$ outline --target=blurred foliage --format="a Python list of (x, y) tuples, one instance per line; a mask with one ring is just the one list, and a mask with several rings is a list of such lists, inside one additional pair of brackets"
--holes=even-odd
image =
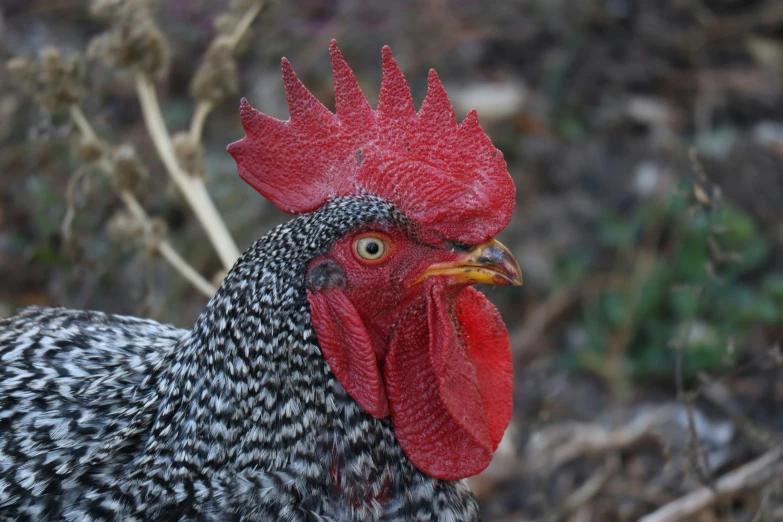
[[(605, 366), (613, 346), (623, 339), (624, 345), (616, 348), (624, 356), (623, 369), (633, 379), (671, 375), (676, 363), (678, 345), (683, 347), (683, 367), (686, 378), (734, 364), (738, 345), (747, 341), (753, 327), (760, 324), (770, 326), (783, 323), (783, 274), (768, 274), (761, 278), (752, 276), (768, 261), (768, 244), (749, 215), (726, 202), (714, 209), (695, 206), (684, 188), (667, 202), (658, 201), (639, 206), (628, 217), (612, 211), (604, 213), (598, 225), (596, 252), (577, 255), (560, 263), (561, 278), (573, 282), (596, 270), (597, 264), (589, 258), (614, 259), (615, 263), (598, 272), (612, 273), (611, 284), (601, 284), (593, 297), (584, 299), (577, 326), (585, 333), (583, 346), (565, 353), (560, 360), (567, 368), (593, 371), (607, 378)], [(628, 273), (624, 266), (638, 271), (641, 256), (649, 256), (649, 266), (637, 285), (638, 273)]]

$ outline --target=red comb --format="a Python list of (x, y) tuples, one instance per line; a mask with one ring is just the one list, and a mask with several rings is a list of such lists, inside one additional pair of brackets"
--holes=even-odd
[(302, 213), (315, 210), (334, 197), (366, 192), (391, 200), (430, 237), (438, 237), (468, 243), (478, 243), (493, 236), (508, 224), (514, 206), (515, 189), (501, 152), (495, 148), (478, 123), (476, 111), (471, 111), (459, 125), (444, 88), (434, 70), (429, 72), (427, 93), (420, 110), (416, 113), (408, 84), (387, 46), (383, 48), (383, 76), (377, 111), (373, 110), (361, 91), (356, 79), (333, 40), (330, 47), (336, 102), (336, 115), (324, 107), (302, 84), (286, 58), (281, 61), (290, 119), (284, 122), (258, 112), (243, 99), (240, 110), (246, 137), (227, 147), (237, 162), (240, 176), (279, 208), (287, 213)]

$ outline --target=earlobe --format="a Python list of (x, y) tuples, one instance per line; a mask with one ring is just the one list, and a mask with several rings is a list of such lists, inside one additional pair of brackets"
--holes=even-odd
[(358, 312), (343, 291), (339, 288), (328, 288), (323, 290), (309, 289), (307, 295), (311, 310), (311, 321), (325, 359), (335, 376), (349, 395), (370, 414), (377, 418), (389, 416), (389, 408), (375, 353), (368, 333)]
[(320, 291), (332, 288), (345, 288), (347, 281), (345, 272), (339, 264), (328, 258), (315, 261), (308, 269), (306, 279), (307, 289), (311, 291)]

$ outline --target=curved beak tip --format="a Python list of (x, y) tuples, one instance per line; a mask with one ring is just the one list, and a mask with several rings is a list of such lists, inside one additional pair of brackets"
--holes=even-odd
[(455, 261), (431, 266), (414, 281), (413, 285), (431, 276), (448, 276), (456, 282), (477, 283), (482, 283), (500, 286), (520, 286), (523, 282), (521, 270), (517, 261), (507, 247), (493, 239), (471, 249)]
[(486, 269), (495, 273), (495, 279), (499, 279), (503, 281), (502, 283), (495, 283), (510, 286), (518, 286), (522, 285), (523, 281), (521, 270), (519, 265), (516, 259), (510, 251), (506, 247), (496, 240), (492, 240), (474, 249), (480, 254), (476, 261)]

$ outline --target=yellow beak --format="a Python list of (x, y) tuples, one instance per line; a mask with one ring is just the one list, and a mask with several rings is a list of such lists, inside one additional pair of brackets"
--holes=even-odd
[(477, 283), (482, 283), (500, 286), (520, 286), (523, 281), (520, 267), (517, 261), (508, 249), (498, 241), (493, 239), (464, 253), (459, 259), (445, 263), (434, 264), (427, 268), (411, 285), (417, 284), (427, 278), (435, 276), (447, 276), (458, 282)]

